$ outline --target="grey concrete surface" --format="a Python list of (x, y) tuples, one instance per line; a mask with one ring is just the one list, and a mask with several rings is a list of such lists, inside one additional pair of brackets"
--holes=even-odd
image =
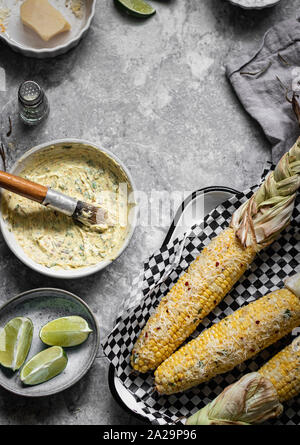
[[(9, 161), (10, 165), (27, 149), (39, 143), (62, 137), (79, 137), (101, 144), (116, 153), (129, 167), (139, 189), (148, 193), (153, 189), (167, 191), (191, 191), (200, 187), (215, 185), (225, 185), (240, 189), (250, 186), (259, 179), (265, 161), (270, 159), (270, 148), (260, 129), (243, 110), (224, 75), (224, 64), (230, 54), (255, 48), (268, 27), (285, 18), (293, 17), (297, 9), (298, 0), (282, 0), (277, 7), (261, 11), (246, 11), (233, 6), (224, 0), (181, 0), (150, 1), (157, 7), (157, 14), (148, 20), (139, 20), (120, 14), (112, 0), (102, 0), (98, 2), (96, 15), (89, 33), (76, 49), (54, 60), (40, 60), (28, 59), (14, 53), (4, 44), (0, 42), (0, 67), (5, 68), (7, 79), (7, 92), (0, 92), (2, 141), (9, 145)], [(160, 245), (172, 215), (168, 211), (162, 224), (138, 228), (128, 249), (114, 264), (103, 272), (83, 280), (64, 281), (49, 279), (31, 271), (15, 258), (0, 235), (0, 303), (5, 302), (19, 292), (37, 287), (51, 286), (64, 288), (81, 296), (90, 306), (98, 318), (103, 338), (113, 326), (116, 310), (129, 290), (131, 281), (144, 258)], [(137, 424), (137, 420), (122, 410), (111, 397), (107, 383), (108, 363), (101, 352), (89, 374), (74, 387), (58, 395), (40, 400), (28, 400), (14, 396), (0, 388), (0, 424)], [(44, 87), (51, 103), (51, 113), (48, 120), (37, 128), (26, 128), (18, 120), (16, 99), (18, 86), (24, 79), (34, 79)], [(8, 114), (13, 120), (13, 132), (10, 138), (6, 138)]]

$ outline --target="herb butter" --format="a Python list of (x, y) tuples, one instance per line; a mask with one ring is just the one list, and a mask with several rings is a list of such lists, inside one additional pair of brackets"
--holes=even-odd
[[(1, 203), (2, 215), (8, 226), (27, 256), (37, 263), (49, 268), (72, 269), (92, 266), (104, 260), (111, 260), (115, 258), (123, 244), (128, 231), (127, 216), (127, 185), (126, 178), (116, 163), (111, 158), (92, 147), (82, 145), (70, 146), (61, 145), (50, 148), (32, 155), (20, 176), (32, 181), (52, 188), (77, 199), (96, 205), (100, 204), (107, 210), (113, 223), (102, 231), (96, 230), (91, 226), (85, 226), (69, 217), (7, 191), (3, 192)], [(119, 185), (125, 183), (125, 187)]]

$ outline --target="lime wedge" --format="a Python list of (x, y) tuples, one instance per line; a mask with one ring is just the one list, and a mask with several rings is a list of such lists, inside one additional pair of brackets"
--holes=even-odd
[(70, 316), (57, 319), (50, 322), (43, 327), (40, 332), (40, 338), (42, 342), (50, 346), (55, 346), (70, 347), (79, 345), (85, 341), (86, 341), (89, 335), (92, 331), (89, 327), (87, 321), (81, 317), (77, 316)]
[(23, 317), (16, 317), (8, 322), (0, 332), (0, 364), (5, 367), (12, 369), (14, 371), (18, 370), (23, 364), (28, 354), (32, 342), (33, 332), (33, 325), (30, 319)]
[(29, 360), (24, 366), (21, 371), (20, 378), (23, 383), (27, 385), (36, 385), (47, 381), (53, 378), (62, 372), (65, 368), (68, 362), (68, 359), (66, 354), (62, 348), (58, 346), (53, 347), (49, 348), (42, 351)]
[(130, 14), (132, 14), (139, 17), (148, 17), (152, 15), (156, 12), (156, 10), (143, 0), (115, 0), (117, 4), (123, 8)]

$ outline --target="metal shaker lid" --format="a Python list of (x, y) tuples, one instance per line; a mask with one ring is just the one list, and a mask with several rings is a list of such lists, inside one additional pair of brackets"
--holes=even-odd
[(44, 95), (43, 91), (37, 83), (33, 81), (25, 81), (20, 85), (18, 93), (19, 100), (25, 105), (29, 106), (33, 106), (38, 104), (38, 103), (42, 101)]

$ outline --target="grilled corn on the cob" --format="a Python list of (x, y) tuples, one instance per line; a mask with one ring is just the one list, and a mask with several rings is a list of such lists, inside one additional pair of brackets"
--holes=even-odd
[(163, 298), (157, 310), (151, 317), (140, 335), (132, 353), (132, 367), (141, 372), (146, 372), (150, 369), (155, 369), (161, 362), (172, 354), (196, 328), (200, 321), (204, 319), (223, 298), (229, 291), (233, 285), (243, 274), (253, 260), (257, 250), (251, 246), (244, 249), (236, 237), (233, 228), (228, 228), (217, 237), (203, 250), (198, 258), (191, 265), (188, 270), (171, 289), (167, 296)]
[(187, 419), (186, 424), (191, 425), (217, 425), (230, 424), (247, 425), (261, 422), (281, 414), (283, 410), (281, 403), (287, 401), (296, 396), (300, 393), (300, 336), (289, 345), (268, 361), (258, 372), (247, 374), (238, 381), (228, 387), (214, 400), (189, 418)]
[(243, 307), (205, 331), (180, 349), (159, 366), (155, 373), (155, 381), (157, 392), (164, 394), (170, 394), (183, 391), (208, 380), (219, 374), (225, 373), (244, 361), (252, 357), (260, 351), (272, 344), (291, 331), (300, 324), (300, 298), (287, 288), (285, 288), (271, 293)]
[(242, 275), (252, 262), (257, 252), (264, 247), (270, 244), (278, 234), (289, 222), (293, 210), (296, 190), (300, 187), (300, 137), (296, 144), (281, 160), (274, 171), (251, 198), (234, 213), (231, 226), (216, 237), (200, 254), (160, 303), (154, 314), (150, 318), (141, 333), (132, 351), (131, 362), (133, 369), (144, 372), (155, 369), (178, 348), (195, 329), (202, 320), (216, 307)]

